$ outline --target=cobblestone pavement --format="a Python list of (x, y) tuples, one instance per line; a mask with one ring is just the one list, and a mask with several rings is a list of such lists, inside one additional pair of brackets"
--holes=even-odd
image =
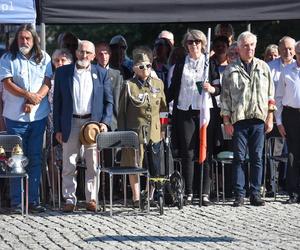
[(231, 206), (231, 202), (221, 203), (214, 206), (201, 208), (197, 205), (185, 206), (182, 211), (174, 207), (166, 207), (164, 215), (160, 216), (156, 208), (151, 208), (150, 214), (142, 214), (133, 209), (116, 207), (114, 216), (110, 217), (107, 212), (101, 212), (97, 214), (80, 210), (72, 214), (64, 214), (60, 211), (48, 209), (46, 213), (38, 215), (30, 215), (26, 219), (20, 215), (0, 214), (0, 249), (122, 249), (153, 249), (157, 250), (164, 249), (300, 249), (300, 204), (288, 205), (281, 204), (286, 197), (281, 196), (275, 201), (269, 198), (265, 207), (256, 207), (250, 206), (248, 200), (243, 207), (235, 208)]

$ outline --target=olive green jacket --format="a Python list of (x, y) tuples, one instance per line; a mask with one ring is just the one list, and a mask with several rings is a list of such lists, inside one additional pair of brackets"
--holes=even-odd
[(162, 81), (158, 79), (150, 78), (142, 85), (137, 79), (136, 77), (125, 82), (121, 91), (120, 96), (119, 102), (118, 125), (118, 130), (132, 130), (137, 132), (139, 136), (140, 143), (144, 143), (143, 142), (142, 126), (146, 125), (148, 126), (147, 135), (147, 141), (151, 140), (154, 142), (158, 142), (161, 138), (161, 128), (159, 116), (159, 112), (166, 112), (167, 110), (166, 100), (164, 92), (164, 85)]
[(221, 115), (230, 117), (232, 124), (240, 120), (256, 118), (265, 121), (267, 117), (269, 108), (269, 101), (274, 99), (274, 86), (268, 65), (263, 61), (257, 58), (253, 58), (253, 63), (250, 75), (245, 71), (243, 64), (240, 59), (233, 63), (227, 66), (224, 72), (222, 80), (221, 103)]

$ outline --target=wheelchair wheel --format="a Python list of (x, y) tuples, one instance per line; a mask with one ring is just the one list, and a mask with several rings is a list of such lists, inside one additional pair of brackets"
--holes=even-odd
[(178, 209), (182, 209), (183, 207), (184, 201), (183, 197), (183, 193), (178, 193), (177, 196), (178, 201), (177, 202)]
[(164, 199), (162, 195), (160, 195), (159, 198), (158, 203), (160, 215), (163, 215), (164, 211), (164, 207), (163, 209), (164, 205)]

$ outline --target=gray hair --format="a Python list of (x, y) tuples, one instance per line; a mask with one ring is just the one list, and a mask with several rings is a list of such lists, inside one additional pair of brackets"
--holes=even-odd
[(244, 31), (246, 32), (243, 32), (239, 35), (237, 40), (238, 46), (239, 48), (241, 45), (242, 41), (243, 41), (249, 38), (253, 38), (256, 45), (257, 41), (257, 36), (249, 31)]
[(53, 53), (51, 59), (52, 59), (52, 63), (57, 57), (62, 56), (66, 57), (70, 62), (71, 63), (73, 62), (73, 58), (72, 55), (68, 49), (62, 48), (64, 49), (56, 49)]
[(95, 46), (91, 41), (85, 40), (80, 40), (78, 44), (78, 48), (77, 51), (80, 51), (81, 48), (84, 43), (86, 43), (90, 45), (93, 51), (92, 51), (95, 55)]
[(188, 51), (187, 42), (188, 38), (191, 37), (194, 39), (200, 40), (202, 44), (202, 53), (206, 53), (207, 41), (206, 37), (202, 31), (193, 29), (194, 30), (188, 30), (185, 34), (183, 38), (182, 43), (183, 47)]
[(279, 41), (278, 46), (279, 44), (279, 48), (286, 40), (290, 40), (295, 44), (296, 43), (295, 39), (291, 38), (293, 37), (287, 36), (282, 37)]
[(276, 50), (278, 51), (278, 46), (275, 44), (271, 44), (267, 46), (264, 53), (266, 55), (269, 51)]

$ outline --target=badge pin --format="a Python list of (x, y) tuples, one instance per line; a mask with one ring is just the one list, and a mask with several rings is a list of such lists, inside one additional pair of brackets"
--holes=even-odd
[(94, 72), (93, 75), (92, 75), (94, 79), (97, 79), (97, 76)]

